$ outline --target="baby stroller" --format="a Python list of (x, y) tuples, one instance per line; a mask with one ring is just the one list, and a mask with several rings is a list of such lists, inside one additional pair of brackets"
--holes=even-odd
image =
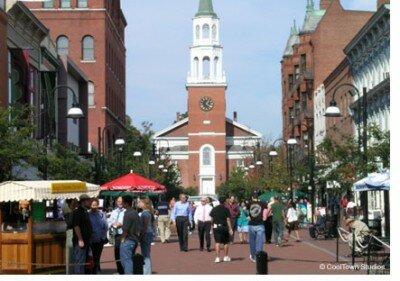
[(316, 223), (312, 225), (309, 229), (309, 233), (311, 238), (318, 239), (319, 236), (324, 236), (325, 239), (329, 238), (328, 237), (327, 225), (326, 220), (326, 216), (317, 216), (317, 220)]

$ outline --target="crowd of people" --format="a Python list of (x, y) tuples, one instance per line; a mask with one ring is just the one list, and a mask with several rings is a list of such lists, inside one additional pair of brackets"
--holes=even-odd
[[(97, 274), (101, 271), (100, 260), (104, 245), (112, 239), (117, 270), (119, 274), (135, 274), (135, 262), (142, 262), (135, 259), (137, 250), (140, 246), (143, 268), (143, 274), (151, 274), (152, 270), (151, 259), (151, 249), (154, 237), (159, 237), (162, 244), (170, 242), (171, 229), (177, 233), (180, 252), (187, 252), (189, 237), (196, 227), (199, 240), (199, 251), (212, 252), (212, 235), (214, 239), (215, 263), (232, 261), (229, 252), (229, 248), (235, 241), (235, 231), (238, 235), (240, 244), (249, 244), (249, 258), (250, 262), (256, 262), (256, 255), (263, 250), (264, 243), (274, 243), (278, 247), (289, 240), (293, 231), (296, 241), (300, 243), (299, 226), (304, 216), (301, 206), (302, 202), (295, 202), (288, 200), (285, 205), (279, 197), (272, 198), (267, 202), (260, 202), (255, 194), (247, 201), (243, 200), (239, 202), (234, 194), (228, 198), (220, 197), (218, 206), (214, 206), (209, 197), (202, 197), (198, 206), (193, 202), (189, 202), (186, 194), (180, 194), (178, 202), (173, 197), (168, 203), (163, 195), (155, 205), (147, 196), (136, 200), (129, 196), (115, 198), (115, 208), (107, 214), (99, 209), (99, 200), (90, 198), (83, 193), (78, 200), (68, 200), (62, 210), (68, 227), (67, 238), (70, 242), (70, 250), (67, 243), (67, 263), (75, 265), (72, 267), (67, 265), (67, 273), (81, 274), (88, 273), (87, 261), (89, 256), (93, 258), (93, 266), (89, 273)], [(285, 225), (288, 234), (284, 237)]]

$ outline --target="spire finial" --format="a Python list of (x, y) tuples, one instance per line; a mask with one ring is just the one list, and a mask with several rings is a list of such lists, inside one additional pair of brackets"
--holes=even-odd
[(213, 9), (213, 5), (212, 0), (200, 0), (199, 4), (199, 8), (197, 13), (196, 16), (210, 16), (217, 17), (217, 16)]
[(292, 28), (291, 29), (291, 35), (297, 35), (298, 33), (297, 29), (296, 20), (294, 19)]
[(306, 8), (307, 12), (313, 11), (314, 9), (314, 0), (307, 0), (307, 6)]

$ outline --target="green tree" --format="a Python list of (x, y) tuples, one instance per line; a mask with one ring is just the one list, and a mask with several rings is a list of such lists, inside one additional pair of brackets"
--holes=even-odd
[(13, 108), (0, 108), (0, 177), (0, 181), (11, 180), (17, 179), (13, 176), (12, 171), (14, 166), (29, 165), (30, 162), (34, 162), (37, 157), (37, 151), (40, 146), (37, 141), (33, 140), (31, 137), (34, 128), (28, 117), (30, 113), (30, 107), (17, 107)]
[(359, 148), (359, 141), (349, 136), (342, 136), (339, 142), (327, 137), (317, 148), (318, 161), (319, 165), (325, 167), (320, 170), (319, 181), (337, 181), (341, 186), (343, 191), (348, 191), (352, 188), (353, 183), (369, 173), (377, 171), (377, 166), (374, 159), (381, 158), (384, 167), (388, 168), (390, 164), (390, 132), (383, 132), (378, 126), (369, 126), (367, 129), (367, 137), (368, 145), (367, 156), (368, 162), (364, 163), (364, 158), (363, 151)]
[(218, 188), (218, 195), (221, 197), (227, 197), (231, 195), (235, 195), (236, 196), (240, 199), (248, 199), (252, 191), (250, 186), (249, 183), (246, 172), (242, 168), (238, 167), (230, 174), (229, 179)]
[(68, 148), (66, 148), (57, 143), (52, 146), (51, 152), (44, 156), (47, 158), (47, 171), (49, 179), (64, 180), (69, 180), (74, 179), (89, 182), (93, 182), (94, 173), (93, 166), (93, 162), (85, 159), (79, 156), (79, 155)]

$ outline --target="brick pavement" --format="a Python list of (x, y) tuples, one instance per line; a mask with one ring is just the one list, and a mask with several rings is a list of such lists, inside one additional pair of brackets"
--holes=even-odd
[[(256, 265), (249, 260), (249, 245), (235, 244), (230, 247), (231, 262), (214, 263), (215, 256), (215, 252), (200, 252), (198, 249), (198, 241), (196, 232), (189, 236), (189, 252), (180, 252), (177, 237), (173, 234), (170, 244), (162, 244), (156, 241), (155, 245), (152, 248), (152, 265), (154, 274), (256, 274)], [(320, 265), (331, 266), (336, 264), (336, 240), (332, 239), (326, 240), (322, 239), (316, 240), (309, 238), (308, 229), (302, 229), (301, 234), (302, 242), (298, 243), (293, 240), (279, 248), (272, 244), (264, 244), (264, 250), (269, 254), (269, 274), (365, 274), (365, 271), (357, 271), (348, 269), (324, 270), (320, 270)], [(351, 252), (347, 245), (342, 242), (340, 244), (341, 264), (351, 265), (351, 258), (344, 257)], [(116, 274), (116, 269), (115, 263), (106, 263), (102, 265), (102, 274)], [(108, 261), (113, 260), (113, 247), (106, 247), (102, 256), (102, 261)], [(358, 262), (363, 262), (359, 258)]]

